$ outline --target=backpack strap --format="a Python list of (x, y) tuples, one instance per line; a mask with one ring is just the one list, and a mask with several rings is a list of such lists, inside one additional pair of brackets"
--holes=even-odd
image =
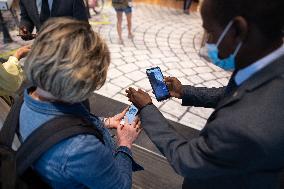
[(23, 96), (19, 96), (19, 97), (12, 106), (10, 111), (5, 120), (2, 128), (0, 132), (0, 144), (9, 147), (11, 147), (17, 130), (19, 123), (19, 118), (21, 107), (24, 101)]
[(24, 142), (19, 149), (16, 154), (17, 170), (18, 175), (22, 175), (35, 161), (39, 159), (41, 155), (50, 149), (51, 147), (60, 142), (71, 137), (81, 134), (86, 134), (95, 135), (104, 145), (103, 134), (89, 122), (80, 117), (60, 116), (49, 121), (44, 124), (34, 131)]

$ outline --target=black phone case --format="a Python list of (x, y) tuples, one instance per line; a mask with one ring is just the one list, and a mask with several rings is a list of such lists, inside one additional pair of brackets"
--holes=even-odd
[(162, 73), (160, 68), (159, 67), (155, 67), (153, 68), (147, 69), (146, 72), (148, 79), (154, 92), (154, 94), (158, 102), (161, 102), (162, 101), (170, 98), (170, 94), (167, 86), (165, 83), (167, 89), (168, 95), (161, 97), (163, 98), (158, 98), (156, 94), (156, 92), (154, 88), (151, 80), (149, 76), (148, 71), (151, 70), (158, 69), (163, 77), (164, 77)]

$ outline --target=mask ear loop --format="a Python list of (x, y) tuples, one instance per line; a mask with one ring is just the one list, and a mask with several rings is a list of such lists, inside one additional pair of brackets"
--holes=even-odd
[(240, 42), (236, 48), (235, 53), (234, 51), (233, 55), (235, 58), (238, 53), (243, 44), (243, 42)]
[(219, 38), (216, 44), (217, 48), (218, 47), (224, 38), (225, 36), (226, 35), (233, 24), (234, 22), (235, 21), (231, 20), (228, 25), (227, 25), (225, 29)]

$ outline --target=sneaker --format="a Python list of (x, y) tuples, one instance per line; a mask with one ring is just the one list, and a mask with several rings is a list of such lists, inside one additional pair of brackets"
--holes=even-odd
[(129, 34), (128, 37), (129, 39), (133, 40), (134, 36), (133, 34)]

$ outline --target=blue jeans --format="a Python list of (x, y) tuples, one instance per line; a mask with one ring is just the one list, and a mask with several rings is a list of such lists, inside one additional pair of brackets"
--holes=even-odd
[(184, 0), (184, 10), (189, 10), (190, 7), (192, 3), (192, 0)]
[(125, 14), (133, 13), (132, 12), (132, 7), (128, 6), (125, 8), (115, 8), (115, 11), (118, 12), (125, 12)]

